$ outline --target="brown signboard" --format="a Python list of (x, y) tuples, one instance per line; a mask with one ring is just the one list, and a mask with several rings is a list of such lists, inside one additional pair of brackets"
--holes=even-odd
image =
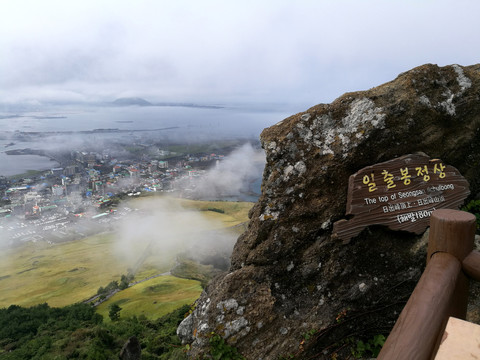
[(414, 154), (404, 156), (385, 162), (366, 167), (350, 176), (347, 197), (346, 215), (350, 215), (350, 219), (337, 221), (334, 225), (333, 232), (337, 237), (347, 242), (369, 225), (384, 225), (393, 230), (402, 230), (420, 234), (429, 226), (429, 219), (432, 212), (437, 209), (444, 208), (458, 209), (470, 193), (468, 181), (453, 166), (445, 165), (440, 159), (430, 159), (427, 155)]

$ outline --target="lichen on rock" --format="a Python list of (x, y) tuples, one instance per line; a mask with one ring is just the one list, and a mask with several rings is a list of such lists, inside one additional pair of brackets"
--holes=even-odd
[[(334, 344), (349, 334), (367, 331), (364, 335), (387, 334), (418, 280), (425, 263), (425, 242), (420, 235), (392, 231), (378, 226), (369, 227), (346, 245), (332, 237), (332, 224), (344, 217), (349, 176), (364, 167), (405, 155), (421, 152), (455, 166), (469, 182), (472, 197), (480, 194), (480, 65), (464, 67), (457, 65), (443, 67), (427, 64), (401, 74), (395, 80), (366, 91), (345, 94), (330, 104), (319, 104), (262, 131), (261, 138), (267, 161), (263, 177), (262, 194), (250, 213), (248, 229), (238, 239), (232, 254), (230, 271), (211, 282), (200, 297), (190, 319), (185, 320), (179, 335), (191, 344), (191, 356), (196, 356), (207, 351), (208, 343), (205, 339), (212, 331), (223, 336), (226, 342), (237, 347), (240, 353), (248, 359), (274, 359), (291, 354), (306, 358), (336, 350)], [(316, 330), (314, 339), (299, 346), (304, 334)]]

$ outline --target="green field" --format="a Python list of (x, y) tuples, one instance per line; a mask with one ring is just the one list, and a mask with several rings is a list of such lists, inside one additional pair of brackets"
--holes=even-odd
[(84, 300), (96, 293), (99, 286), (108, 284), (111, 280), (118, 280), (122, 273), (126, 273), (126, 266), (118, 260), (112, 251), (113, 235), (98, 235), (74, 242), (56, 245), (38, 244), (29, 244), (20, 248), (10, 249), (3, 252), (0, 257), (0, 307), (4, 307), (14, 304), (25, 306), (29, 306), (46, 302), (51, 306), (63, 306)]
[[(176, 153), (175, 156), (182, 154), (195, 153), (200, 153), (202, 152), (207, 153), (211, 153), (224, 152), (225, 149), (237, 147), (239, 145), (243, 144), (243, 141), (235, 140), (224, 140), (211, 143), (193, 143), (188, 145), (184, 144), (172, 145), (168, 145), (167, 149), (171, 152)], [(164, 157), (168, 158), (169, 156)]]
[(117, 304), (122, 308), (119, 316), (126, 317), (144, 315), (148, 318), (153, 320), (167, 314), (183, 305), (193, 303), (198, 297), (202, 290), (199, 281), (178, 278), (173, 276), (161, 276), (156, 278), (143, 282), (122, 291), (98, 306), (97, 311), (103, 316), (105, 321), (109, 320), (108, 314), (110, 305)]
[[(142, 197), (131, 200), (128, 204), (133, 207), (141, 209), (151, 209), (153, 204), (157, 202), (159, 198), (168, 201), (172, 201), (180, 207), (176, 208), (176, 212), (197, 210), (202, 212), (202, 216), (212, 220), (214, 224), (213, 227), (223, 228), (235, 226), (248, 221), (248, 213), (254, 203), (249, 202), (239, 202), (217, 201), (206, 201), (182, 199), (175, 199), (163, 197)], [(225, 213), (214, 211), (211, 211), (215, 209), (221, 210)]]
[[(182, 199), (181, 203), (183, 206), (205, 212), (205, 216), (209, 216), (213, 219), (219, 220), (225, 227), (235, 226), (249, 221), (248, 216), (248, 212), (254, 204), (247, 202), (236, 202), (214, 201), (195, 201)], [(218, 209), (224, 211), (224, 213), (220, 213), (213, 210)]]
[[(4, 250), (0, 255), (0, 307), (7, 307), (12, 304), (28, 306), (47, 302), (51, 306), (60, 307), (85, 300), (96, 294), (99, 287), (104, 287), (112, 281), (119, 281), (122, 274), (127, 274), (128, 270), (137, 265), (135, 277), (136, 281), (168, 271), (173, 266), (177, 252), (182, 250), (183, 242), (175, 240), (174, 245), (163, 249), (161, 241), (152, 246), (150, 236), (155, 239), (164, 233), (163, 228), (155, 229), (152, 234), (142, 235), (143, 228), (140, 223), (130, 236), (131, 249), (128, 249), (131, 257), (126, 257), (118, 250), (119, 234), (101, 234), (72, 242), (54, 245), (43, 243), (30, 243), (18, 248)], [(113, 302), (123, 302), (121, 315), (145, 314), (155, 318), (175, 308), (193, 301), (199, 296), (201, 289), (198, 281), (186, 280), (168, 276), (162, 276), (134, 286), (115, 295), (99, 311)], [(224, 229), (238, 225), (248, 220), (247, 214), (253, 203), (207, 202), (169, 199), (176, 204), (168, 214), (173, 219), (181, 219), (184, 214), (194, 213), (200, 227), (208, 227), (212, 230)], [(156, 198), (139, 198), (128, 205), (140, 209), (151, 209), (155, 204)], [(196, 222), (181, 236), (195, 237)], [(155, 226), (156, 220), (163, 215), (152, 214), (149, 219)], [(226, 231), (233, 231), (237, 234), (243, 230), (243, 225)], [(171, 289), (172, 294), (165, 294), (165, 289)], [(177, 227), (184, 227), (181, 222)]]

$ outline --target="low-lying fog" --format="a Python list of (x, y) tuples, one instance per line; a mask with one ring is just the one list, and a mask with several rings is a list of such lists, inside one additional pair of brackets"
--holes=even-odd
[[(132, 203), (128, 201), (119, 203), (117, 207), (117, 215), (92, 220), (92, 213), (82, 218), (72, 220), (72, 215), (62, 213), (43, 215), (40, 219), (26, 220), (20, 215), (5, 219), (0, 219), (0, 246), (18, 245), (27, 241), (49, 242), (52, 247), (63, 241), (80, 240), (79, 233), (86, 236), (105, 231), (114, 233), (114, 248), (119, 260), (126, 263), (126, 267), (134, 268), (146, 256), (153, 251), (163, 266), (172, 259), (173, 254), (186, 251), (190, 257), (200, 261), (213, 255), (228, 259), (239, 233), (225, 229), (225, 225), (205, 215), (206, 213), (182, 207), (179, 201), (164, 195), (137, 199)], [(217, 162), (195, 184), (191, 198), (215, 200), (232, 197), (251, 191), (252, 183), (260, 183), (265, 160), (264, 150), (254, 147), (249, 143), (245, 143), (226, 156), (224, 160)], [(78, 209), (85, 205), (85, 200), (80, 193), (68, 194), (68, 200)]]
[(155, 258), (160, 260), (158, 265), (167, 265), (175, 254), (184, 253), (198, 261), (213, 255), (223, 256), (228, 259), (231, 252), (237, 236), (234, 232), (224, 229), (222, 223), (206, 216), (202, 212), (182, 207), (179, 202), (168, 198), (152, 198), (142, 202), (140, 209), (120, 223), (115, 232), (115, 250), (120, 259), (125, 260), (133, 269), (151, 254), (155, 254)]

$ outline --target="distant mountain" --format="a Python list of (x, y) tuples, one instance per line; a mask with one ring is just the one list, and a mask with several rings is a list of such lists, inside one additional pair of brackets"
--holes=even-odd
[(203, 105), (192, 103), (167, 102), (152, 103), (142, 98), (136, 97), (130, 97), (126, 98), (119, 98), (112, 102), (107, 105), (120, 106), (157, 106), (180, 107), (203, 108), (214, 109), (218, 109), (223, 108), (222, 106), (212, 105)]
[(162, 106), (179, 107), (183, 107), (200, 108), (215, 109), (219, 109), (223, 108), (223, 106), (213, 105), (203, 105), (192, 103), (178, 103), (166, 102), (162, 102), (160, 103), (156, 103), (153, 105), (158, 106)]
[(153, 104), (142, 98), (134, 97), (130, 97), (126, 98), (119, 98), (112, 102), (113, 105), (120, 106), (130, 106), (134, 105), (139, 106), (153, 106)]

